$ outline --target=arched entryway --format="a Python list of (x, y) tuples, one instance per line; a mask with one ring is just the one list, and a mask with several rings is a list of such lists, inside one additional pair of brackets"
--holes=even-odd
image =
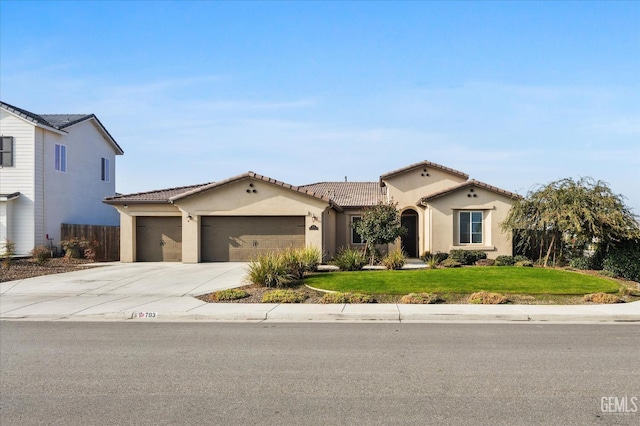
[(418, 213), (412, 209), (407, 209), (401, 213), (401, 224), (408, 232), (401, 239), (401, 244), (402, 250), (406, 253), (409, 258), (415, 258), (419, 257), (418, 248)]

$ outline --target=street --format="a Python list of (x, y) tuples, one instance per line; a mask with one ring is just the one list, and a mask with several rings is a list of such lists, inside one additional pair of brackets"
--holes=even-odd
[(336, 424), (531, 425), (640, 424), (640, 330), (637, 324), (589, 324), (581, 325), (495, 324), (204, 323), (14, 322), (2, 321), (0, 339), (0, 422), (3, 426), (16, 425), (216, 424), (225, 425), (268, 424)]

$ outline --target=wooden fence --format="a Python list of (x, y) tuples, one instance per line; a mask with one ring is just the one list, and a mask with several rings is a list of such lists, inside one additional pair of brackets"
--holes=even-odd
[(96, 250), (96, 260), (105, 261), (117, 261), (120, 257), (120, 226), (114, 226), (89, 225), (67, 224), (61, 224), (61, 240), (68, 240), (75, 237), (81, 239), (98, 242), (98, 246)]

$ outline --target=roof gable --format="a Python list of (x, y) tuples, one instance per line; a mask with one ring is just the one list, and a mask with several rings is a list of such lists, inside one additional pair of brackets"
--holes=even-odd
[(169, 202), (174, 202), (196, 194), (222, 187), (245, 179), (253, 179), (265, 182), (305, 195), (330, 203), (334, 207), (339, 208), (329, 197), (319, 194), (307, 189), (286, 183), (249, 171), (243, 174), (232, 177), (222, 181), (211, 183), (193, 188), (185, 192), (176, 195), (169, 198)]
[(460, 171), (435, 163), (426, 160), (421, 162), (412, 164), (408, 166), (386, 173), (380, 176), (380, 185), (383, 186), (385, 185), (384, 180), (403, 174), (416, 169), (425, 167), (434, 168), (455, 176), (460, 177), (465, 179), (465, 180), (469, 178), (469, 175)]
[(446, 196), (457, 191), (467, 188), (474, 187), (481, 188), (512, 199), (519, 199), (523, 197), (515, 193), (472, 179), (461, 183), (452, 187), (430, 194), (421, 198), (418, 202), (418, 204), (424, 204), (435, 199)]
[(154, 204), (173, 203), (182, 199), (211, 190), (225, 186), (246, 179), (254, 179), (268, 183), (327, 202), (333, 207), (340, 211), (341, 207), (328, 197), (303, 187), (297, 187), (250, 171), (243, 174), (232, 177), (221, 181), (202, 184), (137, 193), (124, 195), (120, 195), (106, 198), (103, 202), (114, 205), (129, 204)]

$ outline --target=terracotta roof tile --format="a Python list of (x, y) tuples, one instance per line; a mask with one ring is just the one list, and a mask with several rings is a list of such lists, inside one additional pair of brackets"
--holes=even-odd
[(105, 198), (104, 202), (108, 204), (146, 203), (170, 203), (170, 198), (188, 192), (194, 189), (210, 185), (210, 183), (205, 183), (205, 184), (185, 186), (151, 191), (128, 194), (121, 194), (111, 197)]
[(308, 188), (295, 186), (252, 172), (248, 172), (221, 181), (195, 185), (144, 192), (122, 195), (107, 198), (103, 201), (108, 204), (163, 203), (170, 203), (195, 194), (211, 189), (216, 188), (247, 178), (252, 178), (277, 185), (330, 203), (339, 210), (341, 210), (340, 206), (328, 197), (326, 194), (318, 193)]
[(328, 197), (339, 206), (346, 207), (362, 207), (374, 205), (383, 200), (386, 193), (386, 188), (381, 188), (378, 182), (321, 182), (313, 184), (305, 185), (300, 187)]

